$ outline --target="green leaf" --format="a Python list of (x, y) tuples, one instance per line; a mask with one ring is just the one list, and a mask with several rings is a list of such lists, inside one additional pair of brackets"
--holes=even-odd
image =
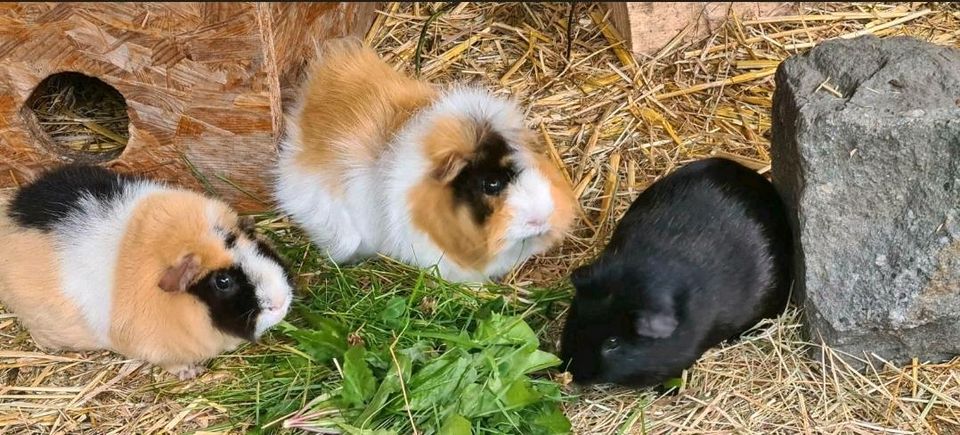
[(505, 358), (503, 362), (499, 365), (501, 377), (510, 378), (515, 378), (552, 367), (560, 365), (563, 362), (557, 357), (550, 353), (542, 351), (532, 347), (524, 347)]
[(363, 406), (374, 394), (377, 386), (372, 372), (364, 359), (365, 352), (364, 347), (352, 347), (344, 354), (343, 373), (343, 384), (342, 397), (348, 403), (354, 406)]
[(668, 388), (666, 389), (675, 388), (679, 388), (682, 386), (683, 382), (682, 378), (678, 377), (676, 378), (672, 378), (662, 383), (663, 387)]
[(535, 403), (541, 396), (529, 388), (529, 384), (525, 378), (521, 378), (511, 383), (501, 400), (505, 409), (512, 409), (521, 408), (530, 404)]
[(479, 345), (465, 335), (458, 333), (457, 334), (428, 331), (416, 331), (412, 333), (421, 338), (430, 338), (443, 340), (445, 345), (458, 347), (464, 350), (468, 350), (476, 347)]
[(306, 310), (302, 310), (298, 312), (308, 323), (312, 329), (319, 330), (328, 330), (335, 331), (345, 337), (348, 332), (347, 327), (340, 322), (333, 318), (325, 316)]
[(468, 418), (477, 418), (496, 413), (500, 411), (500, 405), (495, 394), (488, 388), (484, 388), (481, 384), (474, 383), (466, 386), (460, 394), (458, 409), (461, 414)]
[(457, 399), (456, 392), (463, 376), (467, 369), (471, 359), (461, 352), (449, 352), (442, 357), (429, 364), (415, 374), (411, 380), (409, 388), (410, 392), (410, 409), (416, 411), (426, 410), (446, 401), (453, 402)]
[(298, 348), (308, 354), (318, 363), (325, 363), (334, 358), (342, 357), (348, 346), (347, 341), (348, 330), (345, 326), (335, 320), (321, 317), (313, 314), (303, 314), (314, 329), (295, 329), (286, 333), (297, 342)]
[(297, 347), (318, 363), (326, 363), (335, 358), (342, 357), (347, 347), (347, 342), (335, 336), (322, 331), (299, 330), (290, 332), (289, 336), (297, 342)]
[(503, 311), (506, 306), (506, 302), (503, 296), (498, 297), (488, 301), (481, 306), (477, 311), (476, 318), (482, 320), (489, 319), (492, 314)]
[(462, 416), (454, 413), (447, 418), (439, 431), (439, 435), (472, 435), (472, 429), (470, 421)]
[(399, 355), (401, 354), (406, 356), (414, 363), (422, 362), (433, 358), (433, 347), (429, 342), (423, 341), (418, 341), (409, 347), (401, 350), (394, 350)]
[(481, 320), (474, 334), (475, 339), (485, 344), (506, 345), (531, 345), (535, 347), (539, 347), (539, 342), (535, 333), (525, 321), (519, 317), (509, 316), (509, 317), (498, 314), (492, 313), (489, 319)]
[(391, 328), (395, 329), (399, 329), (403, 327), (403, 319), (406, 313), (407, 307), (407, 299), (403, 297), (394, 297), (389, 300), (380, 315), (380, 319)]
[[(391, 365), (379, 387), (362, 414), (356, 419), (355, 423), (361, 426), (365, 426), (368, 422), (373, 420), (387, 404), (393, 395), (394, 398), (401, 389), (400, 376), (397, 371), (397, 365)], [(397, 353), (397, 359), (404, 382), (409, 381), (412, 365), (410, 358), (402, 353)]]
[(572, 426), (569, 420), (557, 405), (553, 404), (548, 406), (542, 411), (536, 417), (532, 419), (531, 424), (535, 434), (552, 435), (565, 435), (571, 433)]
[(380, 430), (362, 429), (343, 423), (337, 425), (342, 429), (344, 434), (353, 435), (395, 435), (399, 434), (395, 431), (387, 430)]
[(533, 387), (544, 399), (553, 402), (559, 402), (563, 400), (560, 385), (553, 381), (547, 379), (539, 378), (532, 381)]
[[(242, 418), (261, 423), (296, 414), (301, 417), (290, 428), (330, 430), (352, 435), (408, 434), (414, 425), (423, 434), (449, 434), (454, 435), (512, 433), (555, 435), (570, 432), (570, 425), (559, 406), (567, 397), (558, 384), (548, 378), (530, 375), (559, 365), (559, 358), (539, 349), (540, 327), (546, 313), (534, 311), (529, 319), (517, 314), (525, 310), (503, 297), (478, 296), (462, 287), (420, 274), (390, 270), (387, 274), (373, 264), (343, 269), (327, 267), (319, 258), (307, 258), (306, 263), (319, 275), (304, 308), (276, 331), (294, 343), (295, 350), (282, 345), (254, 361), (248, 369), (243, 369), (244, 394), (222, 393), (216, 397)], [(351, 348), (346, 337), (362, 328), (365, 347)], [(422, 298), (429, 296), (435, 309), (428, 315), (416, 312)], [(537, 297), (547, 302), (557, 294), (566, 293), (554, 291)], [(339, 365), (329, 362), (334, 356)], [(252, 406), (249, 397), (258, 399)], [(281, 430), (277, 424), (270, 431)]]

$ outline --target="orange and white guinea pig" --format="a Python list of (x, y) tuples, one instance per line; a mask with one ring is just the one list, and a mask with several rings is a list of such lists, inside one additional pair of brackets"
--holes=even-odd
[(280, 208), (293, 219), (333, 261), (343, 264), (356, 262), (378, 253), (425, 269), (436, 266), (441, 276), (451, 281), (480, 282), (506, 274), (515, 266), (555, 245), (570, 228), (575, 214), (572, 189), (544, 153), (534, 134), (525, 127), (518, 106), (479, 88), (460, 86), (443, 91), (397, 72), (372, 50), (352, 38), (329, 41), (309, 68), (293, 110), (287, 116), (285, 138), (281, 146), (275, 193)]
[(17, 316), (39, 347), (51, 350), (110, 350), (125, 356), (158, 365), (184, 380), (200, 373), (199, 363), (248, 341), (254, 341), (285, 317), (292, 299), (292, 281), (283, 260), (269, 244), (255, 233), (251, 219), (241, 218), (225, 204), (195, 192), (172, 187), (151, 180), (115, 173), (95, 166), (69, 165), (47, 172), (32, 183), (21, 188), (0, 213), (0, 302)]

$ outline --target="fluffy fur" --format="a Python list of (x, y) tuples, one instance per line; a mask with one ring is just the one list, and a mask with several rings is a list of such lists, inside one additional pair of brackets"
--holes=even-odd
[(288, 114), (286, 138), (282, 144), (275, 191), (280, 207), (311, 236), (312, 240), (337, 263), (351, 263), (380, 253), (423, 268), (437, 266), (440, 275), (452, 281), (479, 281), (499, 277), (533, 255), (543, 252), (561, 239), (572, 223), (574, 214), (573, 194), (555, 167), (545, 158), (533, 135), (523, 126), (523, 118), (516, 105), (477, 88), (457, 87), (443, 92), (395, 71), (372, 51), (351, 38), (328, 43), (310, 69), (296, 107)]
[(577, 290), (561, 340), (561, 355), (577, 384), (604, 382), (636, 386), (657, 385), (689, 368), (706, 350), (726, 340), (735, 338), (764, 318), (773, 317), (785, 308), (792, 283), (791, 269), (792, 239), (783, 203), (771, 183), (758, 174), (734, 162), (722, 159), (707, 159), (690, 164), (655, 183), (636, 199), (617, 227), (607, 247), (593, 264), (576, 269), (570, 278)]
[(240, 218), (227, 205), (194, 192), (143, 179), (118, 175), (97, 167), (69, 165), (47, 173), (33, 183), (22, 188), (4, 210), (0, 238), (7, 248), (0, 255), (0, 300), (17, 315), (41, 348), (90, 350), (107, 349), (159, 365), (184, 379), (198, 373), (197, 363), (234, 348), (244, 340), (254, 341), (286, 315), (293, 295), (289, 276), (277, 253), (255, 233), (249, 221)]

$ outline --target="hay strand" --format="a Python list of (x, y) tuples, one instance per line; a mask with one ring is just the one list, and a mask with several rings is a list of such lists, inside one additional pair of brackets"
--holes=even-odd
[[(584, 217), (563, 245), (515, 270), (505, 283), (518, 289), (517, 297), (529, 301), (528, 286), (556, 282), (573, 268), (594, 258), (611, 229), (639, 192), (664, 175), (693, 160), (713, 155), (734, 159), (761, 173), (768, 173), (772, 75), (781, 60), (825, 40), (869, 33), (881, 36), (907, 35), (960, 48), (960, 11), (950, 4), (818, 4), (797, 15), (728, 22), (700, 40), (677, 37), (651, 58), (635, 59), (607, 24), (601, 4), (579, 3), (572, 15), (568, 3), (489, 3), (460, 3), (428, 21), (444, 4), (391, 3), (383, 8), (367, 38), (396, 68), (415, 74), (414, 58), (422, 60), (421, 76), (440, 83), (475, 82), (516, 99), (528, 108), (531, 128), (541, 138), (551, 161), (564, 167), (564, 177), (573, 187)], [(577, 397), (565, 407), (576, 433), (603, 434), (810, 433), (873, 433), (950, 434), (960, 429), (960, 359), (937, 364), (916, 361), (904, 367), (881, 363), (862, 373), (853, 370), (831, 350), (801, 335), (801, 312), (793, 308), (779, 318), (759, 325), (745, 340), (713, 349), (684, 374), (682, 386), (670, 394), (602, 386), (569, 392)], [(130, 369), (127, 361), (109, 353), (47, 354), (36, 348), (11, 317), (0, 317), (0, 431), (7, 433), (153, 433), (167, 429), (181, 433), (197, 429), (213, 431), (230, 417), (225, 409), (207, 401), (182, 401), (171, 385), (185, 391), (235, 374), (215, 367), (195, 383), (173, 384), (151, 368)], [(561, 316), (543, 335), (547, 350), (555, 349)], [(300, 279), (310, 279), (315, 271), (299, 263)], [(288, 225), (277, 220), (260, 223), (269, 229)], [(809, 350), (822, 348), (823, 359), (811, 360)], [(243, 360), (246, 350), (219, 360)], [(256, 422), (247, 422), (235, 431), (245, 432)], [(125, 135), (98, 118), (95, 123)], [(87, 135), (100, 134), (77, 122)], [(827, 82), (820, 92), (831, 92)]]

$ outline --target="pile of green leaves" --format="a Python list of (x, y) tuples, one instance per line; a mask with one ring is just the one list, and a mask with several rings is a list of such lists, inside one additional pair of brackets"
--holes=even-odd
[(565, 290), (537, 289), (530, 297), (534, 303), (521, 308), (494, 292), (476, 290), (436, 280), (424, 272), (379, 263), (339, 271), (317, 264), (319, 272), (287, 322), (274, 332), (269, 343), (254, 347), (263, 353), (220, 360), (221, 369), (236, 373), (234, 382), (196, 393), (223, 406), (237, 419), (253, 420), (253, 432), (272, 432), (282, 428), (345, 434), (445, 434), (498, 433), (553, 434), (569, 433), (571, 425), (559, 407), (564, 398), (559, 385), (543, 374), (561, 363), (557, 357), (541, 349), (535, 328), (544, 327), (545, 311), (554, 301), (569, 297)]
[(477, 320), (472, 331), (462, 330), (455, 334), (437, 329), (410, 327), (408, 299), (395, 296), (379, 320), (392, 327), (397, 337), (408, 336), (412, 339), (402, 347), (370, 349), (363, 345), (346, 346), (346, 329), (328, 320), (314, 325), (315, 329), (290, 331), (303, 350), (319, 356), (337, 358), (334, 354), (342, 353), (342, 387), (307, 408), (305, 414), (287, 420), (283, 426), (305, 428), (336, 427), (347, 433), (413, 433), (412, 425), (421, 433), (468, 434), (476, 432), (539, 434), (568, 433), (570, 425), (558, 406), (561, 396), (558, 385), (548, 380), (529, 378), (530, 373), (557, 366), (560, 362), (555, 356), (540, 350), (537, 336), (521, 317), (491, 313)]

